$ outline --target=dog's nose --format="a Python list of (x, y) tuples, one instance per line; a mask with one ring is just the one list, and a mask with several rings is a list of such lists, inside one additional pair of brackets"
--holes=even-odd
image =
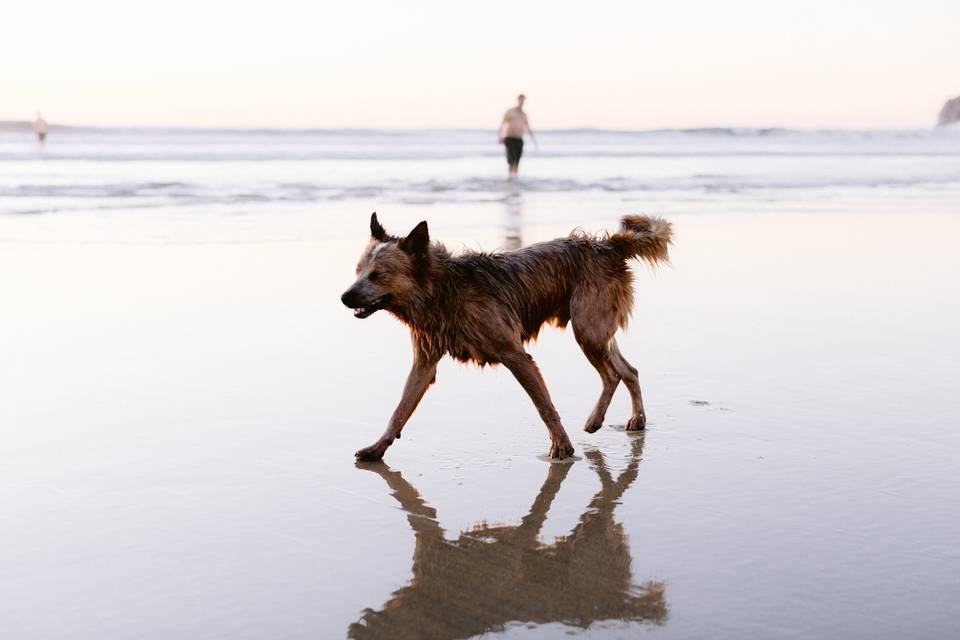
[(353, 294), (353, 290), (348, 290), (341, 295), (341, 301), (345, 306), (350, 307), (351, 305), (351, 299)]

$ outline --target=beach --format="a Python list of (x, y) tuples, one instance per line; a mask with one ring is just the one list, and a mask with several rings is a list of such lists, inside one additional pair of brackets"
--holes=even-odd
[[(539, 132), (541, 150), (524, 157), (518, 183), (505, 182), (502, 152), (489, 132), (348, 132), (60, 131), (54, 127), (43, 151), (6, 133), (0, 138), (0, 446), (5, 453), (0, 522), (0, 618), (13, 638), (352, 638), (587, 637), (945, 638), (953, 634), (960, 570), (958, 380), (960, 155), (956, 132), (793, 132), (789, 131)], [(388, 230), (401, 235), (426, 218), (434, 238), (453, 250), (508, 249), (582, 230), (613, 231), (621, 215), (641, 211), (666, 217), (675, 225), (671, 265), (657, 270), (635, 264), (637, 303), (630, 327), (617, 340), (639, 372), (649, 422), (643, 434), (626, 433), (628, 394), (619, 388), (600, 432), (581, 431), (601, 384), (568, 331), (546, 329), (531, 347), (577, 453), (572, 462), (550, 463), (546, 430), (522, 389), (502, 367), (475, 368), (443, 359), (434, 385), (382, 464), (355, 464), (353, 452), (378, 438), (398, 398), (412, 357), (407, 329), (384, 311), (358, 321), (338, 298), (351, 283), (374, 209)]]

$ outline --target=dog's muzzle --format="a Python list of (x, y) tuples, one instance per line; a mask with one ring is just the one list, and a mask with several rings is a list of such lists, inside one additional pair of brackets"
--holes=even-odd
[(363, 319), (368, 317), (377, 311), (383, 309), (389, 302), (392, 296), (389, 294), (385, 294), (371, 301), (364, 300), (357, 292), (351, 289), (344, 293), (341, 298), (342, 303), (349, 308), (353, 309), (355, 318)]

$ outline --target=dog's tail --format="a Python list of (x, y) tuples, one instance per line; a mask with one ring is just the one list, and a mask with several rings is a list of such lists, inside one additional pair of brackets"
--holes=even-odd
[(616, 233), (612, 234), (609, 239), (615, 249), (626, 259), (637, 258), (644, 260), (655, 266), (669, 261), (668, 248), (672, 241), (672, 227), (671, 223), (661, 218), (644, 215), (626, 215), (621, 220), (620, 230)]

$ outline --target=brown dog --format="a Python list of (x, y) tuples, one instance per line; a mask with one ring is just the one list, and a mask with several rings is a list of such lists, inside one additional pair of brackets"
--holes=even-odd
[(638, 215), (622, 217), (620, 231), (612, 235), (592, 236), (581, 232), (507, 253), (465, 253), (454, 257), (441, 244), (430, 242), (426, 221), (421, 222), (404, 238), (388, 235), (373, 213), (370, 225), (372, 237), (357, 266), (357, 280), (340, 299), (362, 319), (384, 308), (409, 326), (414, 349), (414, 362), (399, 403), (385, 432), (375, 444), (358, 451), (355, 456), (366, 461), (380, 459), (399, 434), (430, 384), (434, 383), (437, 364), (443, 355), (481, 365), (503, 363), (527, 391), (547, 427), (551, 439), (550, 458), (565, 458), (574, 452), (536, 364), (523, 347), (547, 322), (563, 328), (570, 321), (576, 340), (601, 377), (603, 390), (584, 428), (591, 433), (600, 428), (617, 385), (623, 379), (631, 396), (633, 414), (625, 426), (629, 430), (644, 429), (646, 420), (637, 372), (623, 357), (613, 336), (617, 329), (626, 327), (633, 304), (632, 276), (626, 260), (637, 257), (655, 265), (667, 261), (672, 225), (663, 219)]

